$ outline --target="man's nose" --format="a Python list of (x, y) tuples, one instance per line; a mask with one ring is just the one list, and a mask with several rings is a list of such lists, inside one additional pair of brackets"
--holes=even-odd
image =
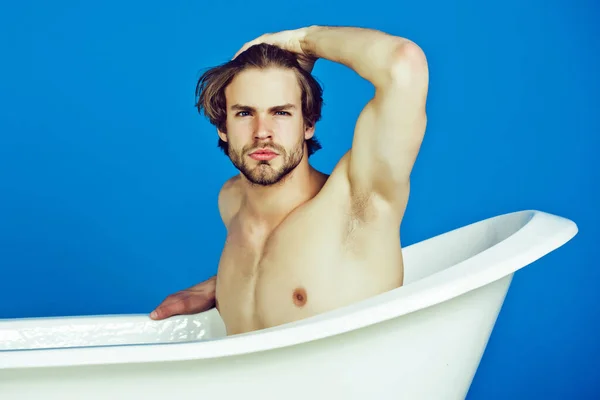
[(255, 139), (260, 140), (268, 139), (272, 138), (272, 126), (268, 117), (262, 115), (255, 119), (256, 123), (254, 135)]

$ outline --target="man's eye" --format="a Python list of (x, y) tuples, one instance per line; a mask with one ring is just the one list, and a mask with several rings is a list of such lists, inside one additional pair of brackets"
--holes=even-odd
[(237, 113), (238, 116), (242, 116), (249, 115), (249, 112), (246, 111), (242, 111)]
[(278, 115), (290, 115), (290, 113), (285, 111), (280, 111), (276, 112)]

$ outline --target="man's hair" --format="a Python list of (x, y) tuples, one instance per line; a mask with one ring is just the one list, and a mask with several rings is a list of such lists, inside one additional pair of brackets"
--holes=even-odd
[[(225, 89), (237, 74), (246, 69), (251, 68), (265, 69), (271, 67), (276, 67), (292, 69), (296, 74), (301, 90), (302, 111), (304, 122), (307, 127), (312, 127), (320, 120), (323, 101), (322, 96), (323, 91), (321, 86), (312, 75), (301, 67), (294, 53), (269, 44), (262, 43), (248, 48), (234, 59), (219, 66), (211, 68), (200, 77), (196, 87), (197, 102), (196, 106), (199, 112), (204, 114), (214, 126), (226, 134), (226, 118), (227, 114), (225, 93)], [(309, 156), (322, 147), (314, 136), (306, 141)], [(228, 143), (219, 138), (218, 147), (222, 149), (224, 153), (228, 155)]]

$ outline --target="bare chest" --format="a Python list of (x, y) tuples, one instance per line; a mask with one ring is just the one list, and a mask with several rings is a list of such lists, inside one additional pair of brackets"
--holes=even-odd
[[(385, 261), (381, 257), (381, 250), (361, 237), (362, 232), (352, 232), (343, 219), (343, 212), (338, 215), (330, 211), (326, 216), (319, 213), (301, 213), (290, 218), (276, 230), (271, 232), (261, 228), (238, 225), (232, 226), (222, 253), (217, 279), (217, 300), (220, 313), (230, 334), (240, 333), (269, 327), (306, 318), (401, 285), (402, 273), (399, 240), (387, 252), (388, 256)], [(367, 266), (377, 264), (379, 271)]]
[(222, 253), (217, 276), (217, 301), (220, 313), (230, 334), (260, 329), (280, 323), (278, 316), (285, 315), (287, 319), (297, 319), (312, 312), (318, 304), (324, 304), (316, 293), (323, 290), (323, 279), (327, 273), (326, 266), (336, 265), (331, 260), (340, 255), (339, 250), (333, 245), (335, 238), (314, 231), (310, 234), (306, 222), (291, 224), (274, 232), (254, 227), (242, 226), (233, 226), (230, 230)]

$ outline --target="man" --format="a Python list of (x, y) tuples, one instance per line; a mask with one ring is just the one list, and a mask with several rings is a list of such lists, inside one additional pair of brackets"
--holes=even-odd
[[(399, 231), (409, 196), (410, 175), (426, 129), (426, 100), (428, 88), (428, 69), (425, 56), (419, 47), (407, 39), (368, 29), (345, 27), (310, 27), (264, 35), (244, 45), (231, 61), (204, 74), (198, 85), (199, 107), (217, 128), (220, 145), (240, 173), (225, 183), (219, 195), (219, 209), (228, 233), (218, 268), (217, 276), (166, 298), (150, 316), (160, 320), (172, 315), (197, 313), (216, 306), (226, 326), (228, 335), (243, 333), (288, 323), (341, 307), (399, 287), (403, 284), (403, 264)], [(309, 155), (320, 148), (314, 136), (321, 105), (320, 88), (310, 73), (318, 58), (344, 64), (375, 85), (375, 95), (366, 105), (356, 124), (351, 150), (344, 155), (329, 176), (314, 169), (308, 162)]]

